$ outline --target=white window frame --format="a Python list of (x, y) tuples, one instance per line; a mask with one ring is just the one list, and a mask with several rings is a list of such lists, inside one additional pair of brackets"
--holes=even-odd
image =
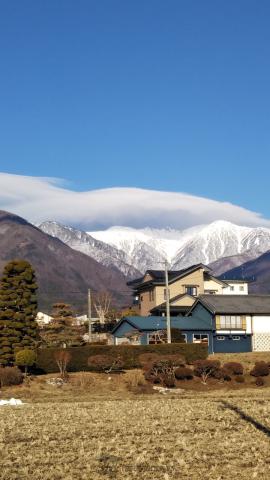
[(209, 334), (193, 334), (193, 339), (192, 343), (206, 343), (206, 342), (199, 341), (195, 341), (195, 336), (203, 336), (207, 337), (207, 344), (209, 345)]

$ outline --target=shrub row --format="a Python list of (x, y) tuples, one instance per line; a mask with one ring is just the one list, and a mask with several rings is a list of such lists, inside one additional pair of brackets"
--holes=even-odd
[[(88, 363), (88, 358), (92, 356), (101, 355), (107, 355), (116, 358), (120, 356), (123, 361), (123, 369), (139, 368), (141, 365), (139, 360), (139, 356), (144, 353), (153, 353), (159, 355), (180, 355), (185, 358), (187, 364), (199, 359), (206, 359), (208, 355), (208, 350), (207, 345), (199, 344), (191, 344), (181, 343), (179, 344), (136, 345), (92, 345), (80, 347), (67, 348), (66, 351), (70, 352), (71, 358), (68, 368), (69, 372), (84, 371), (89, 371), (93, 369)], [(46, 348), (37, 350), (37, 367), (40, 372), (45, 373), (55, 373), (58, 369), (55, 359), (55, 353), (60, 349), (54, 348)]]

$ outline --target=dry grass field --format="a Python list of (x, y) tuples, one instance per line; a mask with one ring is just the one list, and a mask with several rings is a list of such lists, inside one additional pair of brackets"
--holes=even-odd
[[(1, 398), (22, 398), (27, 404), (15, 407), (5, 406), (0, 408), (0, 480), (183, 480), (209, 479), (214, 480), (269, 480), (270, 476), (270, 385), (259, 388), (250, 383), (240, 386), (230, 384), (201, 386), (200, 379), (196, 391), (188, 387), (188, 381), (182, 383), (183, 391), (179, 394), (160, 395), (141, 383), (141, 389), (134, 388), (133, 381), (140, 383), (141, 372), (137, 371), (121, 375), (113, 375), (110, 380), (105, 374), (84, 373), (71, 375), (69, 383), (60, 389), (45, 383), (50, 376), (38, 377), (27, 385), (5, 388), (1, 393)], [(236, 358), (250, 368), (258, 358), (249, 353), (245, 358)], [(232, 355), (222, 355), (221, 362), (236, 360)], [(268, 360), (268, 356), (264, 355), (263, 360)]]
[(31, 404), (15, 407), (1, 407), (0, 416), (1, 480), (74, 480), (137, 479), (148, 480), (211, 479), (254, 479), (266, 480), (270, 478), (269, 437), (270, 419), (270, 392), (265, 399), (261, 392), (249, 398), (227, 398), (225, 404), (221, 398), (174, 398), (154, 396), (143, 399), (109, 400), (75, 403)]

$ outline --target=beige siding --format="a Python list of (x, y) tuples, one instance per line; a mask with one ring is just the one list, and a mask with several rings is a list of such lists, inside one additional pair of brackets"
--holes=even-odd
[(176, 306), (192, 306), (194, 304), (195, 300), (193, 297), (187, 295), (181, 298), (176, 300), (172, 302), (171, 301), (171, 305)]
[(221, 284), (218, 282), (212, 279), (208, 280), (205, 280), (204, 283), (204, 290), (207, 291), (207, 290), (216, 291), (216, 294), (221, 294), (223, 293), (223, 289)]
[(147, 292), (140, 293), (140, 314), (141, 316), (145, 316), (149, 315), (151, 309), (155, 306), (156, 306), (155, 295), (155, 290), (154, 293), (154, 299), (152, 300), (150, 300), (150, 291), (145, 291)]
[[(169, 285), (170, 299), (180, 294), (184, 294), (186, 291), (185, 286), (197, 286), (197, 294), (199, 295), (204, 293), (204, 288), (203, 269), (200, 269), (180, 279)], [(158, 286), (154, 288), (154, 300), (150, 301), (149, 296), (149, 291), (140, 294), (140, 315), (144, 316), (149, 315), (150, 310), (155, 306), (159, 305), (165, 301), (164, 295), (165, 285), (163, 286)]]

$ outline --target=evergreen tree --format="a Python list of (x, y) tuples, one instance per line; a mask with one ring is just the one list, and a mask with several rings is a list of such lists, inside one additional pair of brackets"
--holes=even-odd
[(53, 305), (53, 310), (51, 314), (53, 320), (47, 325), (42, 327), (40, 331), (40, 336), (43, 342), (48, 346), (59, 346), (57, 347), (76, 346), (81, 345), (83, 341), (82, 337), (86, 330), (83, 326), (76, 325), (76, 320), (73, 312), (69, 304), (61, 303), (57, 303)]
[(36, 318), (37, 312), (37, 295), (36, 297), (37, 286), (34, 271), (30, 263), (24, 260), (13, 260), (8, 263), (4, 269), (0, 285), (0, 364), (4, 365), (15, 362), (15, 352), (23, 349), (27, 347), (32, 348), (36, 345), (38, 334)]

